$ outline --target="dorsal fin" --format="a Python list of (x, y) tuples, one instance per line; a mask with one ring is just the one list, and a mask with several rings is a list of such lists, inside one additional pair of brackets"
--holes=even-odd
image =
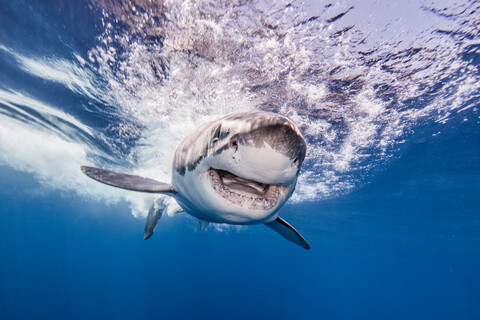
[(175, 194), (171, 184), (159, 182), (155, 180), (134, 175), (120, 173), (93, 167), (81, 166), (81, 170), (88, 176), (93, 179), (105, 184), (116, 187), (129, 190), (143, 192), (154, 193)]
[(277, 220), (264, 224), (275, 231), (287, 239), (299, 245), (308, 250), (310, 247), (306, 240), (298, 233), (299, 232), (284, 220), (278, 216)]

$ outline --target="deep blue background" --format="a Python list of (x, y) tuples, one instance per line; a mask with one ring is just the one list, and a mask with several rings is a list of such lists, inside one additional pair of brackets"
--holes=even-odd
[(248, 319), (272, 318), (285, 319), (407, 319), (479, 319), (480, 308), (480, 217), (478, 196), (480, 192), (480, 129), (475, 121), (462, 122), (458, 116), (437, 136), (430, 135), (439, 129), (433, 124), (417, 133), (420, 138), (413, 137), (399, 157), (362, 187), (347, 195), (327, 201), (286, 206), (283, 216), (301, 231), (313, 248), (307, 251), (288, 242), (263, 226), (252, 226), (240, 232), (198, 231), (196, 221), (184, 214), (162, 220), (155, 235), (148, 241), (142, 241), (143, 219), (134, 219), (123, 205), (107, 206), (92, 200), (85, 200), (69, 194), (48, 193), (36, 194), (36, 182), (27, 175), (1, 167), (0, 196), (0, 319), (122, 319), (145, 318)]
[[(132, 217), (126, 203), (110, 206), (66, 192), (44, 190), (30, 175), (0, 166), (0, 319), (357, 319), (480, 319), (480, 132), (478, 107), (452, 115), (446, 124), (424, 123), (417, 128), (391, 162), (351, 193), (330, 200), (286, 206), (282, 215), (304, 235), (313, 249), (307, 251), (287, 241), (263, 226), (251, 226), (241, 231), (217, 232), (210, 227), (200, 233), (196, 220), (184, 214), (162, 219), (154, 236), (148, 241), (142, 241), (144, 220)], [(72, 60), (71, 51), (83, 54), (95, 44), (95, 36), (99, 34), (99, 16), (92, 16), (84, 1), (33, 1), (0, 1), (0, 43), (23, 54), (61, 57)], [(25, 91), (45, 102), (55, 101), (66, 108), (77, 109), (77, 116), (89, 117), (80, 109), (84, 104), (80, 98), (60, 86), (31, 77), (16, 68), (11, 57), (0, 52), (0, 87)]]

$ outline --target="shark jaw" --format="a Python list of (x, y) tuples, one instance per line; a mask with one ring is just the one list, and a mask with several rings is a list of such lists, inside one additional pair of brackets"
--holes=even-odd
[(225, 170), (211, 168), (207, 171), (207, 175), (213, 189), (216, 193), (226, 200), (240, 207), (252, 210), (269, 210), (277, 206), (286, 193), (287, 187), (276, 184), (268, 184), (262, 183), (252, 180), (245, 179)]

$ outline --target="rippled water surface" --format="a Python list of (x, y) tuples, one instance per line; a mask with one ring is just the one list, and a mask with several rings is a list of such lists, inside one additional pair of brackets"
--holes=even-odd
[[(0, 1), (0, 319), (162, 318), (298, 318), (302, 319), (407, 318), (477, 319), (480, 315), (480, 131), (479, 123), (480, 67), (480, 6), (478, 1), (143, 1), (51, 1)], [(285, 115), (296, 123), (308, 142), (307, 156), (294, 194), (282, 213), (309, 241), (313, 249), (305, 252), (262, 227), (230, 227), (216, 224), (197, 232), (197, 222), (186, 215), (163, 217), (153, 239), (141, 242), (144, 217), (155, 198), (102, 186), (83, 176), (79, 165), (93, 165), (170, 181), (173, 152), (180, 141), (198, 125), (229, 113), (261, 109)]]

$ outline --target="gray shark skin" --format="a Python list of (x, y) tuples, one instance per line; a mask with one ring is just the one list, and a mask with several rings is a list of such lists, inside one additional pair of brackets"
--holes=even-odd
[[(174, 198), (185, 212), (197, 218), (202, 230), (211, 222), (238, 225), (264, 224), (284, 237), (306, 249), (311, 248), (303, 237), (290, 225), (279, 216), (282, 208), (294, 191), (299, 173), (306, 154), (306, 142), (296, 127), (288, 118), (269, 112), (256, 111), (229, 115), (202, 125), (195, 130), (180, 143), (174, 155), (171, 184), (134, 175), (119, 173), (98, 168), (82, 166), (82, 171), (91, 178), (108, 185), (134, 191), (164, 194)], [(156, 208), (152, 207), (147, 217), (144, 239), (151, 237), (164, 208)]]

